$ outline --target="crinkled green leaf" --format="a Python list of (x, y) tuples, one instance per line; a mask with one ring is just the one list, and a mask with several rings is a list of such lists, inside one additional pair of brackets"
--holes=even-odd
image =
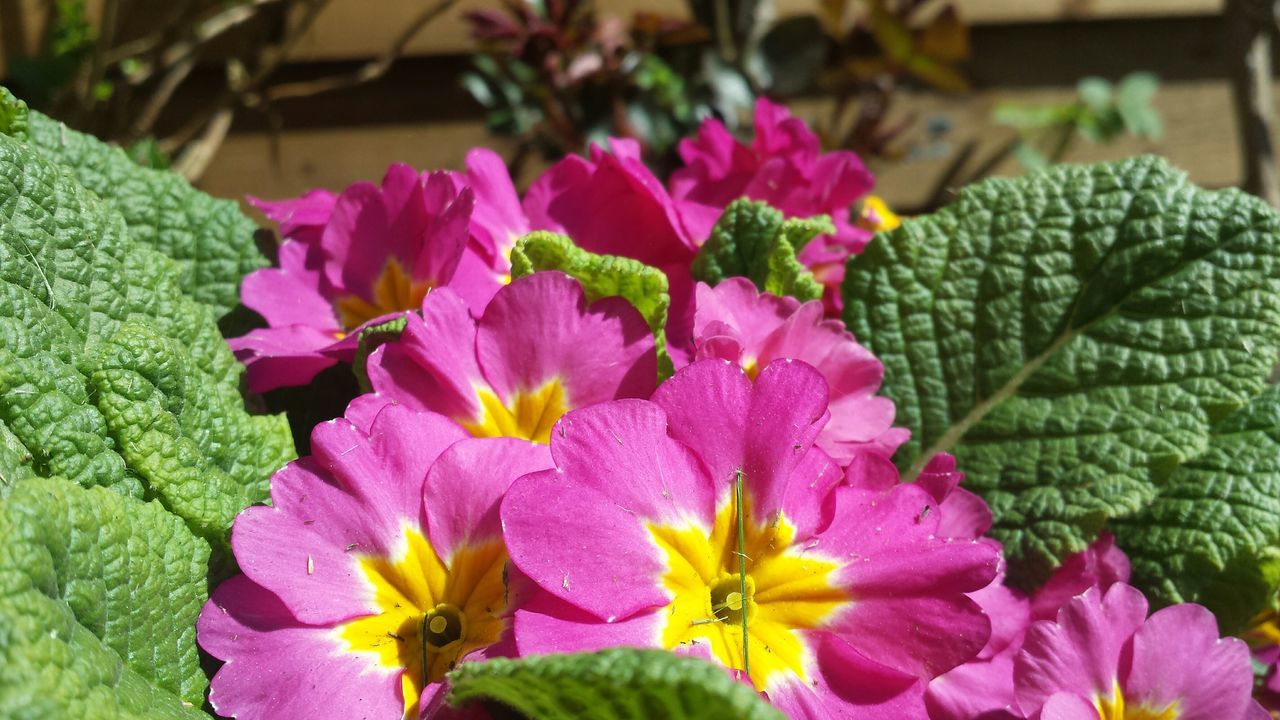
[(31, 454), (12, 433), (4, 423), (0, 421), (0, 498), (4, 498), (18, 482), (36, 477), (30, 466), (34, 458)]
[(669, 377), (673, 371), (671, 361), (666, 349), (665, 328), (670, 302), (667, 276), (659, 270), (631, 258), (596, 254), (583, 250), (563, 235), (540, 231), (530, 234), (519, 240), (512, 252), (512, 277), (517, 278), (540, 271), (559, 270), (579, 280), (590, 303), (608, 296), (621, 296), (638, 309), (653, 332), (658, 355), (660, 377)]
[(1158, 158), (1140, 158), (1115, 164), (1060, 167), (1024, 178), (990, 180), (963, 190), (954, 205), (877, 238), (862, 255), (850, 260), (844, 291), (848, 327), (886, 364), (884, 390), (897, 404), (897, 422), (912, 430), (912, 438), (895, 456), (910, 478), (938, 451), (955, 452), (972, 488), (984, 496), (995, 514), (994, 536), (1006, 544), (1013, 580), (1024, 584), (1043, 579), (1063, 556), (1083, 548), (1107, 519), (1131, 518), (1146, 508), (1178, 465), (1207, 451), (1211, 426), (1258, 394), (1280, 351), (1280, 219), (1260, 201), (1235, 191), (1204, 192)]
[(266, 498), (269, 476), (294, 456), (285, 418), (248, 415), (238, 388), (242, 370), (218, 331), (209, 309), (181, 293), (176, 264), (151, 248), (132, 241), (119, 214), (30, 147), (0, 135), (0, 420), (31, 457), (30, 467), (37, 476), (63, 476), (86, 486), (103, 485), (133, 496), (157, 497), (199, 534), (221, 546), (237, 510)]
[(1215, 425), (1207, 451), (1180, 466), (1161, 488), (1153, 503), (1140, 513), (1113, 523), (1111, 528), (1133, 562), (1134, 581), (1142, 585), (1157, 605), (1196, 601), (1215, 610), (1226, 629), (1238, 629), (1275, 594), (1274, 580), (1262, 575), (1260, 557), (1280, 543), (1280, 386), (1270, 386), (1248, 406)]
[(194, 623), (206, 598), (204, 577), (210, 552), (208, 545), (191, 534), (182, 522), (155, 502), (144, 502), (100, 488), (85, 489), (61, 478), (21, 481), (0, 504), (0, 631), (0, 703), (5, 719), (90, 718), (106, 720), (133, 718), (197, 718), (207, 682), (199, 663)]
[(25, 139), (28, 135), (28, 128), (29, 111), (25, 102), (17, 98), (6, 88), (0, 86), (0, 134), (8, 135), (18, 139)]
[(119, 148), (70, 129), (55, 120), (34, 111), (30, 113), (30, 144), (48, 159), (68, 167), (79, 183), (95, 193), (123, 216), (133, 241), (153, 247), (177, 262), (181, 269), (178, 283), (183, 291), (211, 308), (217, 319), (237, 305), (241, 277), (267, 263), (254, 243), (255, 224), (230, 200), (216, 199), (193, 188), (185, 179), (174, 173), (141, 167)]
[(763, 202), (739, 199), (729, 205), (715, 225), (711, 235), (699, 250), (692, 267), (693, 278), (715, 285), (728, 277), (744, 276), (753, 281), (758, 288), (777, 295), (791, 295), (803, 301), (821, 298), (823, 286), (797, 258), (797, 254), (807, 242), (819, 235), (835, 233), (835, 229), (828, 217), (822, 216), (807, 219), (785, 218), (782, 213)]
[(707, 662), (659, 650), (613, 649), (594, 653), (537, 656), (516, 660), (498, 659), (480, 663), (465, 663), (449, 675), (451, 687), (449, 702), (458, 706), (482, 700), (507, 706), (533, 720), (617, 720), (663, 718), (667, 720), (781, 720), (783, 716), (746, 685), (736, 682), (721, 668)]

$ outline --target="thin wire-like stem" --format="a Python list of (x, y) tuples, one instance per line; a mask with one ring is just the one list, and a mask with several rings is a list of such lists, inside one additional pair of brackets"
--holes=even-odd
[(739, 468), (736, 472), (735, 489), (735, 511), (737, 523), (738, 538), (739, 579), (741, 603), (741, 616), (743, 651), (743, 670), (749, 677), (748, 636), (748, 629), (747, 608), (748, 602), (746, 578), (745, 529), (745, 511), (743, 501), (743, 471)]

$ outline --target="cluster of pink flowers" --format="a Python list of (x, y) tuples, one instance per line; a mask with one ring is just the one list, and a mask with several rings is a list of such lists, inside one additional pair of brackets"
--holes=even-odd
[[(273, 476), (271, 505), (244, 510), (234, 525), (231, 545), (243, 574), (219, 585), (199, 618), (202, 648), (224, 662), (213, 679), (209, 701), (223, 715), (253, 719), (452, 717), (480, 712), (446, 706), (447, 673), (462, 662), (624, 646), (662, 648), (719, 664), (792, 718), (1177, 720), (1267, 717), (1253, 699), (1249, 647), (1221, 636), (1211, 613), (1183, 604), (1147, 614), (1146, 599), (1128, 583), (1128, 560), (1105, 534), (1031, 596), (1005, 586), (1000, 543), (986, 537), (993, 518), (983, 500), (963, 488), (954, 458), (941, 454), (912, 482), (902, 482), (890, 457), (907, 436), (879, 391), (884, 367), (831, 315), (836, 295), (805, 303), (761, 292), (743, 277), (708, 286), (690, 279), (689, 265), (724, 205), (741, 195), (767, 201), (792, 216), (832, 214), (837, 231), (801, 258), (834, 288), (845, 258), (869, 242), (877, 204), (849, 211), (871, 189), (871, 176), (852, 153), (821, 153), (811, 131), (776, 105), (760, 103), (754, 143), (743, 145), (712, 121), (680, 149), (687, 165), (664, 187), (640, 161), (638, 147), (623, 140), (555, 165), (520, 198), (496, 155), (473, 150), (464, 173), (425, 173), (393, 165), (380, 188), (369, 183), (260, 206), (285, 235), (279, 266), (247, 277), (242, 297), (269, 325), (232, 342), (257, 390), (308, 383), (321, 368), (351, 359), (361, 327), (403, 314), (405, 331), (366, 358), (370, 391), (311, 434), (312, 453)], [(667, 273), (674, 303), (666, 333), (677, 372), (659, 385), (655, 337), (642, 315), (621, 297), (590, 300), (576, 279), (553, 271), (510, 280), (510, 251), (519, 237), (535, 228), (563, 232), (586, 250), (635, 258)]]

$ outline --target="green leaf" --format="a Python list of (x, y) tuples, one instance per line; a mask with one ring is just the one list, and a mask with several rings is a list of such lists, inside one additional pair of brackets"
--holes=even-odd
[(613, 649), (594, 653), (537, 656), (518, 660), (497, 659), (481, 663), (464, 663), (449, 675), (451, 690), (448, 701), (455, 706), (480, 701), (499, 703), (533, 720), (566, 720), (582, 718), (613, 720), (664, 718), (671, 720), (781, 720), (783, 715), (760, 698), (751, 688), (732, 679), (723, 669), (699, 659), (683, 657), (661, 650)]
[(804, 301), (822, 297), (823, 288), (813, 275), (796, 257), (805, 244), (818, 235), (835, 233), (835, 229), (828, 217), (822, 216), (807, 219), (785, 218), (782, 213), (763, 202), (740, 199), (730, 204), (717, 222), (710, 237), (699, 250), (692, 267), (693, 278), (715, 285), (728, 277), (744, 276), (753, 281), (759, 289), (778, 295), (790, 295)]
[(402, 334), (407, 324), (407, 318), (403, 315), (379, 324), (363, 328), (359, 334), (357, 350), (352, 367), (358, 383), (362, 391), (366, 393), (374, 391), (367, 374), (367, 361), (370, 354), (380, 346), (388, 342), (398, 340)]
[(1215, 425), (1207, 451), (1180, 466), (1160, 489), (1153, 503), (1135, 516), (1112, 523), (1112, 530), (1133, 561), (1134, 581), (1141, 584), (1156, 605), (1190, 602), (1205, 604), (1217, 613), (1226, 632), (1241, 628), (1275, 593), (1274, 579), (1262, 576), (1259, 558), (1280, 543), (1280, 386), (1269, 386), (1253, 403)]
[(0, 134), (7, 135), (19, 139), (25, 139), (28, 135), (28, 124), (29, 112), (26, 103), (14, 96), (7, 88), (0, 86)]
[(199, 718), (207, 681), (200, 668), (194, 623), (206, 598), (204, 578), (210, 549), (156, 502), (145, 503), (101, 488), (86, 489), (57, 478), (22, 481), (0, 505), (0, 582), (0, 705), (6, 718)]
[(666, 349), (665, 329), (670, 302), (667, 277), (661, 271), (631, 258), (595, 254), (581, 249), (565, 236), (540, 230), (520, 238), (512, 252), (512, 279), (540, 271), (557, 270), (576, 278), (582, 285), (590, 303), (604, 297), (619, 296), (631, 303), (643, 316), (654, 334), (660, 377), (669, 377), (673, 372), (671, 360)]
[(102, 485), (136, 497), (157, 498), (197, 533), (222, 548), (234, 515), (245, 506), (266, 500), (269, 476), (295, 455), (285, 418), (248, 415), (238, 388), (243, 368), (233, 357), (207, 308), (180, 292), (181, 269), (148, 246), (133, 242), (120, 215), (29, 146), (0, 135), (0, 419), (21, 448), (22, 466), (42, 477), (61, 476), (86, 486)]
[(1178, 464), (1206, 453), (1212, 424), (1247, 404), (1261, 389), (1280, 351), (1280, 218), (1260, 201), (1236, 191), (1202, 191), (1160, 159), (1147, 157), (1107, 165), (1058, 167), (1023, 179), (993, 179), (963, 190), (954, 205), (877, 238), (862, 255), (851, 259), (844, 287), (847, 326), (886, 364), (885, 393), (897, 403), (897, 421), (913, 433), (895, 457), (911, 479), (935, 452), (955, 452), (972, 488), (984, 496), (996, 516), (992, 535), (1006, 544), (1013, 581), (1025, 585), (1042, 580), (1066, 554), (1083, 549), (1107, 520), (1133, 517), (1148, 507)]
[(237, 304), (241, 277), (267, 263), (256, 247), (253, 236), (256, 226), (232, 201), (213, 198), (193, 188), (185, 179), (175, 173), (144, 168), (132, 160), (123, 150), (71, 129), (38, 112), (30, 112), (30, 144), (51, 161), (67, 166), (80, 184), (97, 194), (123, 216), (133, 241), (150, 246), (178, 262), (180, 269), (180, 286), (183, 291), (211, 308), (216, 319), (227, 313)]

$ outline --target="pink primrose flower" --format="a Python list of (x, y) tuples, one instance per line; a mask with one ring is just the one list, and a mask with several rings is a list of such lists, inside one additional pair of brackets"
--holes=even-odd
[(339, 419), (317, 426), (312, 435), (313, 456), (291, 463), (271, 478), (272, 507), (250, 507), (235, 520), (231, 543), (243, 574), (221, 584), (204, 607), (197, 625), (199, 644), (225, 663), (212, 679), (209, 701), (220, 714), (251, 720), (300, 720), (441, 717), (444, 674), (458, 663), (512, 652), (504, 575), (507, 556), (498, 519), (498, 503), (513, 478), (548, 466), (545, 450), (513, 439), (472, 439), (447, 418), (391, 406), (370, 421)]
[(830, 419), (815, 443), (843, 466), (859, 452), (875, 452), (888, 456), (910, 436), (908, 430), (892, 427), (895, 409), (892, 400), (876, 394), (883, 378), (883, 365), (847, 331), (839, 320), (824, 319), (822, 304), (814, 300), (803, 304), (793, 298), (760, 293), (747, 278), (729, 278), (713, 288), (701, 283), (697, 284), (694, 323), (695, 358), (720, 358), (740, 365), (753, 379), (761, 368), (777, 359), (790, 358), (811, 364), (826, 380), (830, 395)]
[(250, 389), (261, 392), (283, 386), (306, 384), (319, 370), (353, 357), (358, 329), (403, 311), (417, 309), (430, 288), (448, 286), (479, 310), (510, 277), (510, 252), (517, 238), (529, 230), (503, 162), (489, 150), (474, 150), (467, 156), (467, 173), (420, 173), (403, 164), (391, 165), (380, 187), (370, 183), (354, 183), (336, 197), (325, 191), (313, 191), (299, 199), (276, 202), (252, 201), (277, 223), (286, 240), (279, 251), (279, 267), (256, 271), (245, 278), (241, 294), (243, 303), (263, 316), (269, 326), (229, 341), (237, 356), (247, 365)]
[[(822, 153), (820, 140), (801, 119), (793, 117), (786, 108), (761, 97), (755, 106), (755, 138), (749, 146), (740, 142), (716, 119), (704, 121), (696, 136), (680, 141), (679, 152), (686, 165), (673, 173), (669, 185), (674, 199), (722, 209), (737, 198), (744, 197), (767, 202), (790, 217), (831, 216), (837, 232), (831, 236), (815, 238), (800, 251), (799, 258), (826, 287), (824, 301), (830, 313), (838, 315), (840, 304), (839, 287), (848, 255), (861, 252), (875, 232), (896, 227), (897, 219), (878, 198), (869, 196), (875, 179), (855, 153), (844, 151)], [(695, 228), (704, 236), (709, 235), (711, 224)], [(853, 210), (862, 200), (863, 210)]]
[(1148, 603), (1140, 591), (1124, 583), (1116, 583), (1106, 592), (1093, 588), (1067, 602), (1055, 619), (1034, 622), (1015, 661), (1014, 674), (1017, 704), (1024, 716), (1054, 720), (1245, 720), (1258, 710), (1251, 696), (1253, 680), (1246, 644), (1237, 638), (1220, 638), (1215, 619), (1206, 608), (1191, 603), (1167, 607), (1147, 617)]
[(657, 369), (653, 336), (643, 317), (624, 299), (610, 296), (589, 305), (578, 281), (560, 272), (541, 272), (516, 280), (498, 291), (478, 321), (472, 317), (465, 302), (449, 288), (438, 288), (426, 296), (420, 316), (408, 313), (406, 328), (400, 339), (382, 346), (369, 356), (368, 373), (378, 401), (438, 412), (453, 419), (474, 436), (510, 436), (547, 444), (553, 425), (568, 410), (616, 398), (647, 397), (656, 385)]
[(555, 469), (525, 476), (513, 484), (500, 510), (515, 578), (521, 578), (523, 601), (514, 619), (516, 643), (521, 655), (620, 646), (658, 647), (707, 658), (738, 672), (792, 718), (924, 718), (923, 689), (927, 680), (973, 657), (989, 639), (989, 621), (965, 594), (987, 586), (996, 572), (998, 554), (989, 544), (938, 537), (939, 515), (926, 510), (935, 502), (924, 489), (908, 484), (872, 491), (843, 484), (841, 468), (813, 444), (827, 416), (826, 381), (804, 362), (777, 361), (764, 368), (753, 381), (738, 367), (714, 358), (691, 364), (661, 386), (650, 400), (618, 400), (581, 409), (564, 416), (550, 435)]

